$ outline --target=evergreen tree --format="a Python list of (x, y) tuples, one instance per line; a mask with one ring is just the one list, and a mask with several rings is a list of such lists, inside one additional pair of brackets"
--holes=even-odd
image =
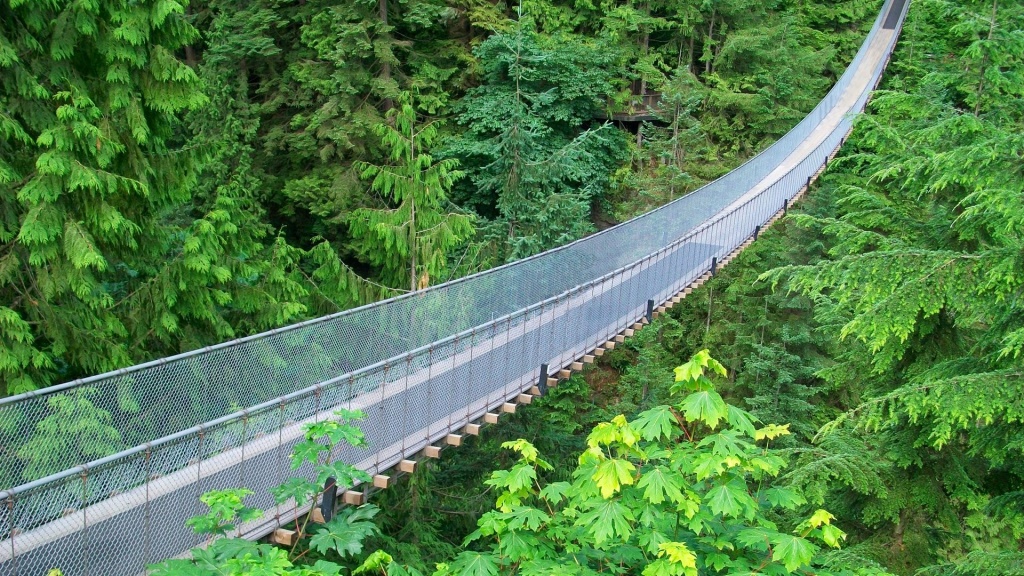
[(475, 50), (483, 65), (484, 84), (470, 91), (459, 105), (459, 121), (467, 131), (448, 144), (445, 154), (459, 158), (469, 177), (454, 193), (456, 199), (491, 220), (491, 224), (482, 228), (498, 263), (526, 256), (577, 239), (591, 230), (588, 220), (591, 203), (605, 192), (611, 174), (624, 159), (623, 136), (608, 125), (586, 131), (582, 125), (596, 115), (602, 98), (610, 93), (615, 55), (577, 37), (561, 39), (546, 38), (533, 31), (529, 22), (521, 22), (513, 34), (495, 34)]
[[(833, 462), (858, 460), (868, 449), (884, 453), (882, 470), (888, 477), (873, 488), (861, 486), (857, 475), (832, 472), (843, 483), (876, 496), (855, 507), (869, 525), (891, 522), (894, 558), (909, 558), (907, 569), (934, 562), (949, 562), (933, 569), (937, 573), (1000, 573), (1013, 556), (1020, 563), (1017, 541), (1024, 528), (1021, 456), (1021, 327), (1017, 301), (1021, 290), (1021, 163), (1021, 78), (1003, 70), (1019, 68), (1021, 49), (1022, 8), (1003, 9), (999, 4), (926, 2), (915, 13), (896, 68), (907, 75), (891, 83), (896, 89), (876, 94), (871, 111), (858, 125), (852, 153), (841, 164), (848, 175), (838, 189), (838, 216), (815, 221), (829, 236), (830, 258), (816, 265), (783, 269), (772, 276), (787, 276), (790, 288), (816, 298), (816, 313), (838, 341), (845, 341), (834, 365), (821, 374), (837, 385), (854, 387), (861, 396), (852, 412), (826, 430), (837, 437), (827, 448)], [(984, 95), (990, 86), (1000, 97), (989, 100)], [(1001, 62), (1000, 71), (990, 70), (985, 62)], [(961, 55), (935, 62), (934, 54)], [(977, 26), (977, 15), (985, 14), (986, 26)], [(1002, 36), (998, 48), (989, 40)]]
[(437, 123), (419, 124), (412, 104), (403, 103), (388, 115), (393, 124), (381, 124), (374, 130), (389, 150), (389, 157), (393, 164), (380, 166), (363, 162), (356, 164), (364, 179), (371, 179), (371, 188), (380, 195), (387, 207), (381, 208), (364, 208), (354, 211), (348, 220), (357, 250), (374, 265), (380, 267), (383, 280), (396, 287), (406, 283), (411, 291), (424, 288), (434, 279), (441, 278), (447, 267), (449, 252), (473, 234), (472, 220), (466, 215), (449, 211), (447, 192), (462, 173), (456, 170), (458, 162), (452, 159), (435, 161), (428, 151), (437, 136)]
[(267, 327), (295, 319), (303, 310), (295, 301), (301, 292), (293, 284), (272, 279), (275, 264), (247, 253), (254, 239), (238, 225), (244, 222), (244, 199), (228, 193), (193, 202), (197, 171), (204, 157), (193, 148), (183, 148), (175, 136), (179, 114), (208, 104), (197, 75), (174, 55), (196, 39), (196, 30), (187, 23), (184, 5), (172, 0), (129, 2), (113, 0), (91, 3), (55, 2), (46, 4), (9, 2), (0, 5), (3, 44), (0, 50), (0, 248), (1, 340), (0, 381), (6, 393), (15, 393), (229, 338), (238, 333), (229, 319), (232, 309), (246, 314), (261, 309), (267, 313), (251, 327)]

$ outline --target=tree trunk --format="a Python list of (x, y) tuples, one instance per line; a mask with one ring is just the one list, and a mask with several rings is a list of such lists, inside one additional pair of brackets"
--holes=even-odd
[[(985, 86), (985, 74), (988, 63), (988, 57), (986, 53), (981, 65), (979, 82), (976, 94), (976, 102), (974, 112), (975, 117), (979, 116), (981, 107), (981, 101)], [(993, 0), (992, 11), (989, 31), (987, 40), (990, 44), (993, 38), (997, 15), (998, 7), (998, 0)]]
[[(410, 211), (410, 216), (409, 245), (411, 265), (410, 266), (410, 290), (414, 292), (417, 290), (417, 275), (416, 270), (417, 262), (416, 247), (417, 235), (415, 215), (415, 199), (414, 195), (409, 193)], [(415, 139), (416, 131), (414, 121), (410, 128), (410, 156), (409, 160), (410, 164), (414, 163), (416, 158), (415, 145)]]
[[(186, 64), (192, 68), (196, 68), (198, 63), (194, 47), (190, 43), (184, 46)], [(193, 13), (191, 5), (187, 5), (186, 12), (186, 17), (191, 17)]]
[[(709, 45), (712, 49), (712, 54), (714, 51), (713, 43), (714, 43), (713, 37), (716, 13), (716, 10), (713, 8), (710, 20), (708, 35), (708, 39)], [(709, 57), (709, 58), (705, 63), (705, 74), (710, 74), (712, 70), (713, 57)]]
[(692, 74), (696, 75), (696, 70), (694, 61), (695, 43), (695, 32), (692, 32), (689, 40), (688, 55), (688, 69)]
[[(378, 0), (379, 17), (385, 28), (388, 26), (388, 7), (387, 0)], [(391, 64), (387, 61), (382, 62), (381, 78), (384, 84), (390, 83), (391, 77)], [(385, 97), (382, 103), (383, 111), (386, 113), (394, 107), (394, 103), (391, 98)], [(412, 289), (415, 290), (415, 281)]]
[(895, 526), (894, 532), (893, 551), (902, 551), (905, 549), (904, 536), (908, 521), (909, 512), (908, 508), (901, 511), (896, 527)]

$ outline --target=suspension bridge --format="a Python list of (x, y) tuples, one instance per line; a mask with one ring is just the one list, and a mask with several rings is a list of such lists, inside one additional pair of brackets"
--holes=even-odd
[[(786, 136), (731, 173), (684, 197), (630, 221), (546, 253), (419, 292), (180, 355), (0, 400), (0, 426), (17, 439), (6, 454), (46, 454), (25, 466), (8, 457), (0, 470), (0, 482), (13, 486), (0, 492), (0, 576), (44, 576), (53, 568), (68, 576), (142, 575), (147, 565), (184, 554), (203, 542), (184, 522), (205, 510), (198, 497), (208, 490), (244, 486), (256, 492), (246, 502), (265, 511), (264, 517), (239, 527), (240, 537), (263, 538), (306, 510), (292, 503), (276, 504), (267, 489), (294, 475), (313, 475), (310, 467), (290, 471), (287, 456), (302, 436), (302, 424), (327, 419), (338, 407), (365, 411), (366, 448), (342, 447), (335, 456), (369, 473), (374, 481), (342, 490), (339, 501), (360, 504), (372, 488), (387, 487), (396, 472), (410, 472), (419, 457), (436, 457), (444, 445), (458, 445), (464, 434), (472, 434), (604, 353), (709, 278), (786, 211), (838, 151), (886, 67), (908, 9), (909, 0), (887, 0), (855, 58), (826, 98)], [(60, 419), (90, 421), (85, 433), (61, 433)], [(85, 463), (82, 453), (95, 454), (96, 446), (109, 446), (102, 457)]]

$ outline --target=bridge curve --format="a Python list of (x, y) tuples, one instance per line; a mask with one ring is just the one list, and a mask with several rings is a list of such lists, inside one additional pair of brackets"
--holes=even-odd
[(369, 416), (363, 424), (369, 448), (342, 448), (337, 456), (372, 474), (383, 472), (506, 403), (540, 381), (542, 364), (553, 374), (628, 329), (654, 307), (669, 300), (746, 242), (809, 184), (844, 141), (851, 128), (851, 114), (861, 111), (885, 68), (907, 11), (909, 0), (886, 0), (859, 52), (832, 90), (802, 122), (770, 147), (731, 173), (684, 197), (623, 224), (546, 253), (430, 289), (231, 342), (22, 395), (0, 400), (0, 423), (14, 427), (22, 439), (11, 451), (32, 445), (38, 422), (55, 416), (55, 403), (70, 400), (82, 418), (94, 418), (115, 430), (127, 449), (83, 465), (75, 438), (57, 439), (49, 465), (18, 471), (25, 483), (0, 492), (0, 576), (37, 576), (59, 567), (66, 576), (142, 573), (147, 564), (178, 555), (203, 542), (183, 522), (203, 510), (197, 496), (212, 489), (246, 485), (257, 493), (246, 502), (266, 511), (265, 518), (241, 527), (240, 535), (256, 539), (290, 520), (295, 506), (275, 505), (267, 490), (295, 474), (311, 474), (311, 470), (288, 471), (287, 455), (301, 438), (301, 424), (325, 418), (336, 408), (362, 409)]

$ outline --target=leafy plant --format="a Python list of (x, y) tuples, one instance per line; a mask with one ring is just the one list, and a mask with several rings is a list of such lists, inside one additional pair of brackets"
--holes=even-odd
[(462, 552), (453, 562), (439, 567), (438, 575), (479, 576), (506, 573), (536, 574), (563, 573), (642, 573), (646, 576), (686, 576), (747, 573), (784, 574), (811, 570), (820, 548), (837, 548), (845, 537), (828, 512), (820, 509), (802, 517), (785, 531), (778, 520), (796, 515), (806, 501), (798, 491), (771, 483), (785, 466), (783, 458), (769, 447), (772, 441), (788, 433), (788, 426), (755, 426), (757, 419), (742, 409), (728, 405), (715, 389), (712, 377), (725, 375), (727, 370), (704, 350), (675, 370), (674, 404), (650, 408), (631, 421), (620, 415), (592, 429), (571, 481), (545, 482), (541, 479), (551, 468), (531, 443), (520, 439), (503, 445), (518, 454), (519, 460), (511, 469), (494, 472), (486, 483), (497, 491), (495, 509), (485, 514), (465, 543), (482, 549)]
[[(316, 481), (305, 477), (293, 477), (271, 490), (277, 503), (293, 505), (296, 514), (293, 525), (297, 533), (295, 542), (289, 549), (227, 536), (241, 524), (262, 517), (262, 511), (245, 506), (244, 501), (253, 491), (243, 488), (210, 491), (201, 497), (201, 501), (209, 507), (209, 511), (186, 522), (198, 533), (211, 535), (206, 547), (191, 550), (191, 559), (171, 559), (150, 567), (153, 576), (241, 576), (245, 575), (306, 576), (334, 576), (342, 573), (343, 567), (339, 562), (356, 558), (362, 554), (364, 540), (379, 531), (372, 520), (379, 510), (373, 505), (345, 508), (324, 524), (311, 523), (317, 500), (328, 490), (344, 489), (357, 483), (371, 480), (365, 472), (333, 459), (334, 450), (341, 445), (365, 446), (364, 433), (353, 423), (366, 417), (362, 412), (341, 409), (334, 412), (337, 418), (303, 425), (305, 440), (296, 445), (290, 456), (293, 471), (309, 463), (316, 473)], [(300, 518), (299, 509), (310, 510)], [(307, 557), (311, 553), (318, 557), (312, 560)]]

